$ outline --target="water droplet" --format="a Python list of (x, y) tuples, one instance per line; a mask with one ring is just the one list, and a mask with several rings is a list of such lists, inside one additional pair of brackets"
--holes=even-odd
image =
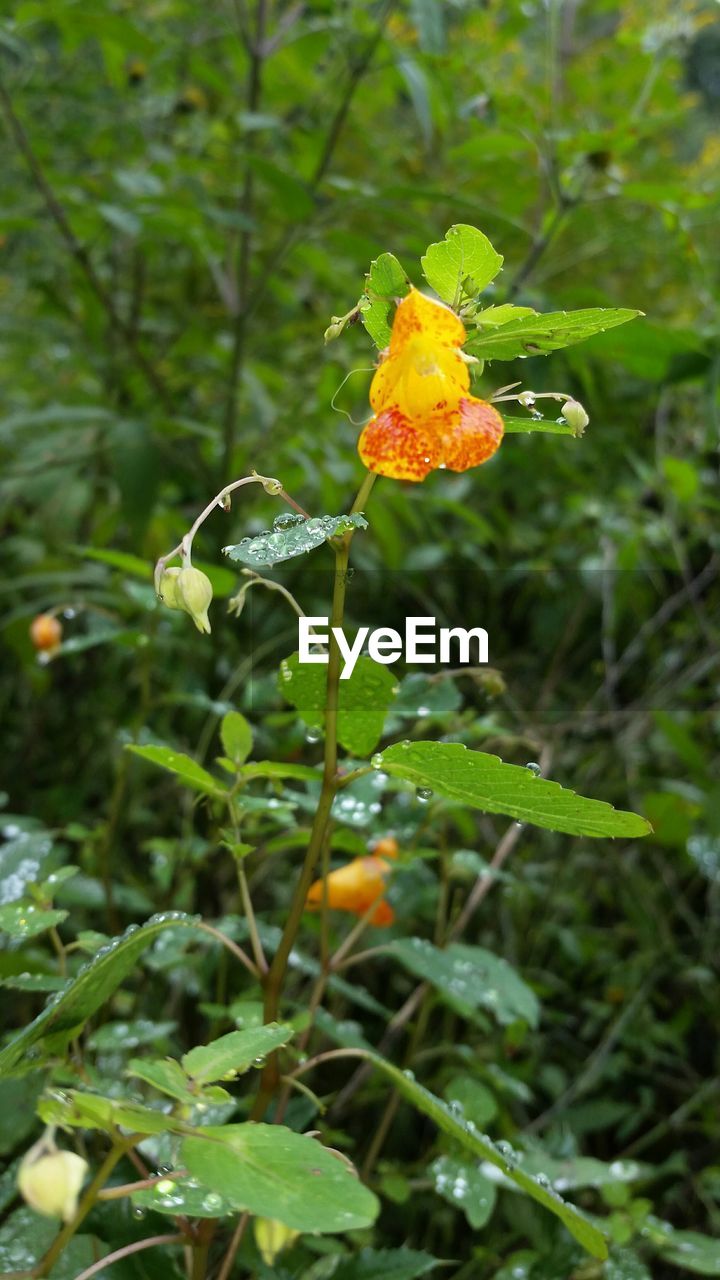
[(536, 777), (540, 775), (542, 771), (539, 763), (531, 761), (526, 764), (525, 768), (532, 773)]
[(273, 524), (273, 532), (280, 532), (291, 528), (303, 523), (305, 518), (298, 513), (284, 512), (275, 517)]
[(319, 728), (311, 726), (306, 730), (305, 739), (307, 743), (312, 744), (319, 742), (323, 736), (322, 732)]
[(411, 741), (407, 739), (402, 741), (400, 745), (402, 749), (407, 750), (411, 745)]
[(144, 1207), (140, 1206), (136, 1206), (131, 1210), (133, 1219), (141, 1220), (145, 1218), (147, 1211)]
[(373, 769), (378, 770), (382, 767), (383, 761), (383, 756), (382, 752), (376, 752), (371, 758), (370, 762)]
[(421, 803), (426, 803), (432, 797), (433, 793), (432, 789), (427, 787), (418, 787), (416, 790), (416, 799)]
[(63, 610), (63, 617), (69, 620), (75, 618), (77, 613), (76, 609), (72, 607), (69, 607)]
[(202, 1205), (203, 1210), (209, 1213), (219, 1213), (223, 1207), (223, 1201), (221, 1196), (214, 1192), (210, 1192), (203, 1198)]

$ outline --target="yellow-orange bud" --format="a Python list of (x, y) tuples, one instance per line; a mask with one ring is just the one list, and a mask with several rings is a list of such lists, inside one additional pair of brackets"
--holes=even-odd
[(63, 629), (60, 620), (51, 614), (39, 614), (33, 620), (30, 626), (30, 636), (35, 649), (39, 652), (52, 652), (59, 647), (62, 639)]
[(264, 1263), (268, 1266), (272, 1266), (280, 1253), (285, 1249), (290, 1247), (301, 1233), (276, 1220), (256, 1217), (254, 1221), (254, 1234), (256, 1243)]

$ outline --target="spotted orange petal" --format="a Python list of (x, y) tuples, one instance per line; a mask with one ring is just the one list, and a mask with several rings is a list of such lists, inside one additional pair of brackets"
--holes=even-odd
[(401, 480), (421, 481), (434, 469), (440, 465), (442, 444), (440, 436), (433, 430), (429, 422), (412, 422), (396, 405), (382, 411), (365, 426), (359, 440), (358, 447), (361, 460), (370, 471), (391, 478)]
[(412, 287), (410, 291), (397, 307), (393, 323), (390, 345), (390, 354), (392, 355), (414, 337), (424, 334), (432, 338), (435, 345), (442, 345), (458, 348), (463, 346), (466, 336), (465, 327), (456, 315), (445, 305), (428, 297)]
[(468, 396), (460, 399), (458, 410), (438, 424), (441, 432), (440, 464), (454, 471), (461, 472), (482, 464), (496, 452), (503, 438), (504, 426), (502, 417), (492, 405), (482, 400)]

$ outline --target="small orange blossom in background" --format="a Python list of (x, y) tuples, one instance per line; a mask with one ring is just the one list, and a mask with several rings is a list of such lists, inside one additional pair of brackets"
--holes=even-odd
[[(306, 906), (308, 910), (317, 910), (322, 907), (325, 883), (328, 908), (348, 912), (362, 918), (375, 903), (375, 909), (369, 918), (369, 923), (379, 926), (390, 925), (394, 920), (394, 911), (384, 898), (387, 880), (392, 868), (387, 859), (373, 854), (367, 856), (355, 858), (344, 866), (329, 873), (325, 882), (321, 878), (314, 882), (307, 893)], [(389, 856), (396, 857), (396, 852), (392, 853), (387, 850)]]
[(484, 463), (499, 447), (504, 430), (502, 417), (492, 405), (469, 394), (468, 358), (461, 351), (467, 335), (462, 321), (447, 307), (412, 288), (396, 309), (389, 347), (372, 380), (369, 399), (375, 415), (363, 430), (358, 443), (360, 458), (369, 470), (392, 479), (422, 481), (433, 469), (448, 469), (460, 472)]
[(51, 614), (38, 614), (33, 620), (30, 626), (30, 636), (34, 647), (38, 652), (51, 654), (59, 648), (62, 640), (63, 629), (60, 621)]

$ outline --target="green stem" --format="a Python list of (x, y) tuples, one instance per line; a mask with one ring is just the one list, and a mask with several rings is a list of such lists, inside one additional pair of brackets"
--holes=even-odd
[[(264, 1021), (269, 1022), (277, 1019), (290, 954), (300, 926), (308, 893), (323, 847), (338, 782), (337, 771), (337, 731), (341, 654), (332, 628), (342, 628), (344, 613), (350, 548), (353, 530), (334, 541), (335, 567), (328, 663), (325, 720), (324, 766), (321, 791), (311, 830), (307, 851), (301, 873), (295, 887), (283, 933), (265, 980)], [(253, 1110), (252, 1119), (260, 1119), (280, 1082), (277, 1058), (275, 1053), (268, 1060), (262, 1074), (259, 1092)], [(351, 513), (362, 510), (377, 477), (368, 471), (351, 508)]]

